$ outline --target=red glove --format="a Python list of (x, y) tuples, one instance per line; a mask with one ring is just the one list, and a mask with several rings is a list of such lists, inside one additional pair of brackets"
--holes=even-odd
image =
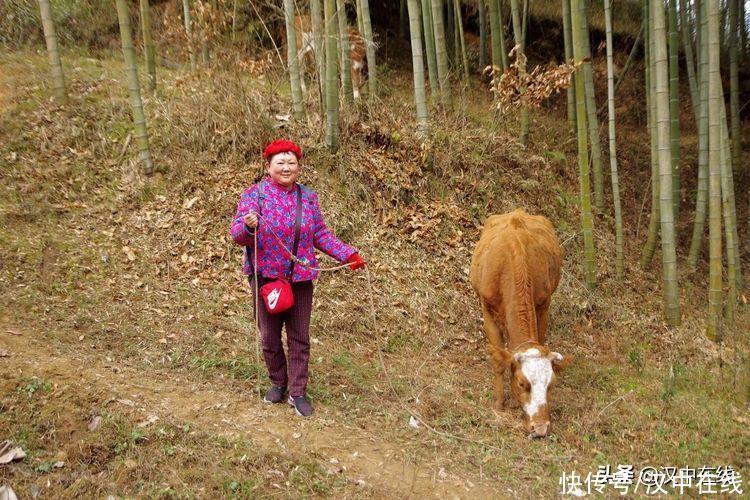
[(354, 253), (347, 259), (347, 263), (350, 264), (350, 269), (355, 270), (363, 267), (367, 264), (358, 253)]

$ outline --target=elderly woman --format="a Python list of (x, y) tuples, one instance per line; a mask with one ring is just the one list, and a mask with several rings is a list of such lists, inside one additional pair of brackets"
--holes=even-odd
[[(363, 267), (365, 262), (354, 248), (340, 241), (325, 224), (315, 191), (297, 183), (301, 168), (302, 151), (293, 141), (275, 140), (263, 151), (267, 178), (246, 189), (241, 196), (230, 230), (234, 242), (245, 247), (244, 272), (248, 276), (255, 299), (257, 320), (261, 335), (264, 359), (272, 386), (265, 395), (264, 402), (281, 404), (288, 389), (288, 402), (300, 416), (311, 416), (313, 409), (306, 396), (310, 345), (309, 328), (312, 308), (313, 282), (318, 275), (315, 247), (354, 270)], [(279, 298), (279, 290), (272, 290), (264, 303), (259, 304), (258, 291), (265, 285), (274, 286), (278, 279), (290, 281), (293, 306), (282, 313), (268, 312), (287, 297)], [(284, 325), (287, 333), (288, 358), (284, 352), (281, 334)], [(253, 283), (256, 275), (259, 283)]]

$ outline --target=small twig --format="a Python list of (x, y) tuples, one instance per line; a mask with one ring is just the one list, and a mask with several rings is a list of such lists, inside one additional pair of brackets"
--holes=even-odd
[(624, 399), (634, 392), (631, 390), (626, 393), (620, 396), (611, 402), (606, 405), (597, 413), (596, 418), (598, 419), (603, 414), (606, 409), (618, 402)]

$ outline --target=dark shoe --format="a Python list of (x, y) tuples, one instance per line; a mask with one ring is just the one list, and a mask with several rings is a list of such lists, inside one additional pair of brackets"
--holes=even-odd
[(305, 396), (292, 396), (290, 395), (288, 399), (288, 404), (294, 407), (295, 411), (299, 416), (306, 417), (310, 416), (313, 412), (313, 408), (306, 398)]
[(270, 390), (266, 394), (263, 399), (264, 402), (276, 404), (277, 403), (282, 403), (286, 389), (285, 387), (272, 386)]

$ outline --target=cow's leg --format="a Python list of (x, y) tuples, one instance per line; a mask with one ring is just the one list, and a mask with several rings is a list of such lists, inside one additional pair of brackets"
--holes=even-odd
[(540, 344), (544, 344), (548, 326), (549, 312), (550, 302), (550, 298), (547, 298), (543, 303), (536, 306), (537, 330), (538, 337), (538, 341)]
[(360, 89), (363, 85), (364, 81), (364, 62), (362, 61), (352, 60), (351, 69), (351, 78), (353, 87), (353, 91), (354, 99), (359, 99), (360, 95)]
[(485, 333), (488, 345), (488, 349), (493, 367), (493, 384), (494, 404), (495, 408), (502, 409), (504, 404), (504, 395), (503, 376), (506, 369), (510, 362), (511, 355), (505, 348), (503, 344), (501, 331), (497, 324), (491, 311), (484, 301), (482, 301), (482, 309)]

